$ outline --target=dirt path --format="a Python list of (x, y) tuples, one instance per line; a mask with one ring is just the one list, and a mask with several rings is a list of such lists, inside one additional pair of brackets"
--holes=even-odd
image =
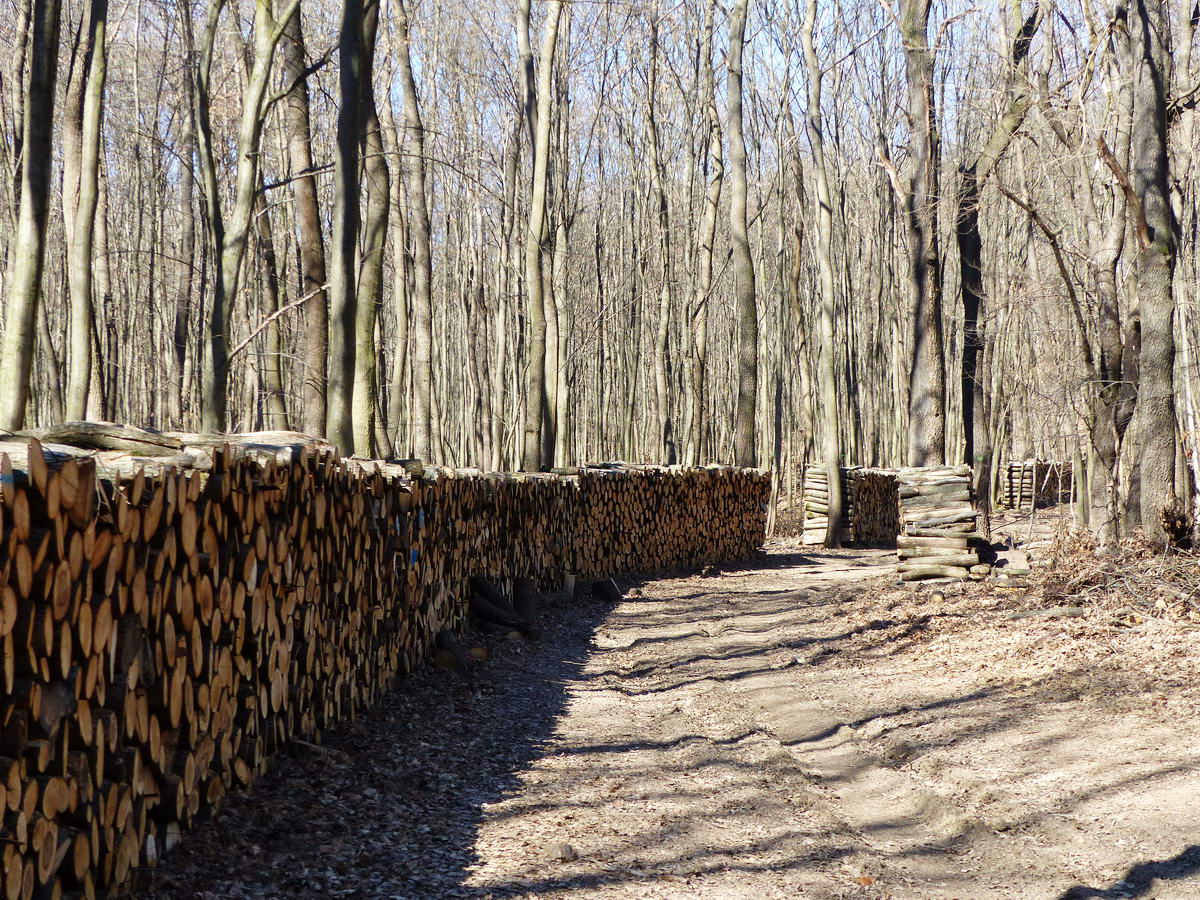
[[(637, 586), (613, 609), (587, 603), (551, 612), (542, 647), (508, 644), (482, 669), (465, 675), (425, 672), (409, 680), (355, 727), (330, 737), (330, 750), (301, 751), (169, 859), (146, 894), (165, 897), (364, 897), (735, 898), (807, 897), (982, 898), (1200, 897), (1200, 749), (1192, 659), (1179, 665), (1177, 686), (1122, 664), (1122, 646), (1070, 634), (1070, 623), (1005, 617), (994, 598), (894, 588), (889, 555), (776, 552), (762, 566)], [(1172, 635), (1150, 635), (1156, 654), (1184, 658), (1191, 648)]]

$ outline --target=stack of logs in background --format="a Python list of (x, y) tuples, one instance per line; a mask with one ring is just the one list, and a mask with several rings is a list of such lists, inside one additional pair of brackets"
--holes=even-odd
[(900, 578), (907, 581), (931, 578), (984, 578), (991, 566), (981, 565), (978, 553), (977, 513), (973, 503), (970, 468), (966, 466), (901, 468), (897, 472), (901, 511), (902, 532), (897, 539)]
[(759, 471), (607, 466), (553, 475), (497, 475), (336, 458), (323, 446), (295, 434), (208, 439), (77, 424), (30, 439), (0, 440), (0, 848), (3, 897), (92, 896), (126, 885), (137, 868), (154, 864), (196, 820), (219, 808), (227, 791), (252, 784), (287, 740), (315, 733), (375, 702), (394, 678), (426, 655), (439, 630), (460, 625), (468, 613), (468, 578), (533, 578), (551, 587), (569, 570), (587, 578), (743, 559), (762, 546), (770, 478)]
[[(840, 469), (844, 508), (841, 530), (841, 542), (861, 547), (894, 545), (898, 530), (898, 498), (895, 474), (889, 470), (860, 467), (849, 467)], [(828, 469), (820, 462), (805, 467), (803, 484), (804, 516), (803, 544), (822, 544), (826, 536), (829, 508)]]
[(1003, 506), (1016, 510), (1029, 510), (1054, 506), (1071, 500), (1073, 493), (1073, 468), (1071, 463), (1054, 462), (1041, 460), (1027, 460), (1018, 462), (1008, 462), (1002, 469), (1000, 492), (1000, 501)]

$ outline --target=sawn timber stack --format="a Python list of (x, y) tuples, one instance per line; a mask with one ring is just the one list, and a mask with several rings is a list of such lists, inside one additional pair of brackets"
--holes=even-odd
[(897, 470), (901, 508), (902, 531), (897, 540), (900, 578), (906, 581), (930, 578), (983, 578), (991, 568), (980, 564), (978, 553), (977, 512), (973, 502), (970, 467), (964, 466), (903, 468)]
[(250, 785), (289, 739), (312, 736), (374, 703), (395, 678), (427, 655), (439, 630), (458, 626), (468, 614), (468, 578), (478, 575), (501, 582), (522, 577), (557, 587), (565, 571), (589, 578), (745, 559), (762, 545), (770, 480), (763, 472), (722, 468), (666, 469), (613, 465), (554, 475), (507, 475), (337, 458), (319, 441), (288, 433), (229, 436), (173, 435), (85, 422), (44, 434), (88, 449), (24, 436), (0, 442), (0, 897), (92, 896), (125, 888), (136, 870), (154, 864), (197, 820), (219, 809), (228, 790)]
[[(852, 543), (856, 546), (892, 546), (899, 530), (896, 474), (889, 470), (856, 466), (840, 468), (844, 507), (840, 537), (844, 543)], [(803, 484), (804, 494), (804, 544), (820, 544), (825, 540), (829, 508), (828, 469), (820, 462), (805, 467)]]
[(1002, 467), (1001, 502), (1003, 506), (1016, 510), (1028, 510), (1053, 506), (1071, 500), (1073, 495), (1073, 465), (1068, 463), (1040, 460), (1009, 461)]

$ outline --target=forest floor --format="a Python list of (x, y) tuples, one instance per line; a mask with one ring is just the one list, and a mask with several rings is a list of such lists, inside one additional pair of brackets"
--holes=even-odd
[(378, 708), (326, 736), (323, 748), (300, 747), (169, 856), (139, 892), (148, 897), (561, 898), (1200, 898), (1200, 656), (1190, 627), (1113, 625), (1111, 614), (1057, 615), (1037, 590), (986, 585), (899, 586), (887, 551), (836, 552), (778, 544), (761, 561), (722, 572), (628, 584), (624, 602), (612, 607), (587, 598), (548, 609), (541, 643), (491, 641), (491, 659), (467, 672), (425, 670), (401, 681)]

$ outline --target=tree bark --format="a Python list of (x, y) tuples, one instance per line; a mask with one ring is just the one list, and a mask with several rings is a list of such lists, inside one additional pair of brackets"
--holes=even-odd
[(1129, 23), (1134, 50), (1134, 92), (1135, 110), (1131, 149), (1132, 184), (1141, 218), (1135, 224), (1142, 246), (1135, 262), (1141, 319), (1141, 336), (1137, 411), (1138, 417), (1141, 526), (1147, 538), (1160, 547), (1170, 542), (1172, 535), (1163, 525), (1181, 508), (1174, 486), (1177, 440), (1173, 377), (1175, 357), (1173, 281), (1177, 250), (1177, 226), (1170, 199), (1170, 168), (1167, 143), (1167, 75), (1169, 68), (1169, 16), (1166, 0), (1134, 0)]
[(354, 448), (357, 455), (370, 458), (376, 456), (377, 412), (376, 374), (377, 366), (376, 339), (378, 312), (383, 296), (383, 265), (387, 234), (390, 176), (374, 94), (372, 62), (378, 28), (379, 2), (371, 2), (366, 11), (364, 26), (364, 46), (367, 69), (363, 84), (364, 132), (363, 141), (363, 165), (365, 178), (366, 206), (363, 217), (362, 258), (359, 269), (353, 409)]
[(343, 453), (351, 453), (354, 446), (352, 395), (356, 366), (356, 332), (358, 299), (356, 279), (358, 235), (361, 227), (359, 162), (360, 148), (364, 131), (364, 91), (368, 89), (370, 65), (365, 44), (364, 23), (366, 14), (364, 0), (344, 0), (340, 28), (339, 59), (340, 104), (336, 140), (330, 310), (326, 438)]
[[(537, 92), (535, 137), (533, 149), (534, 166), (531, 186), (529, 218), (526, 233), (524, 253), (529, 335), (527, 346), (528, 360), (525, 390), (526, 412), (522, 458), (522, 469), (535, 472), (547, 467), (543, 443), (543, 428), (547, 415), (546, 374), (546, 337), (545, 296), (542, 267), (545, 240), (551, 118), (550, 113), (552, 78), (559, 23), (563, 5), (562, 0), (551, 0), (548, 7), (542, 42)], [(528, 3), (522, 3), (523, 11), (528, 14)]]
[(729, 121), (730, 188), (731, 192), (730, 217), (738, 330), (737, 366), (738, 386), (735, 413), (734, 457), (739, 466), (754, 467), (757, 457), (755, 421), (758, 377), (758, 326), (754, 262), (749, 246), (747, 212), (747, 156), (743, 122), (743, 52), (749, 0), (733, 0), (729, 17), (729, 42), (727, 84), (727, 113)]
[(31, 49), (29, 57), (29, 78), (24, 95), (19, 209), (4, 302), (5, 329), (0, 350), (0, 429), (17, 430), (23, 428), (36, 340), (35, 333), (45, 254), (50, 172), (53, 159), (51, 143), (59, 46), (60, 0), (33, 0)]
[(293, 195), (300, 262), (300, 296), (304, 298), (303, 375), (299, 416), (300, 427), (308, 434), (321, 437), (325, 432), (326, 416), (326, 374), (329, 324), (324, 239), (312, 154), (312, 140), (309, 95), (305, 76), (306, 54), (301, 17), (298, 13), (289, 20), (283, 34), (282, 68), (285, 81), (291, 85), (284, 102), (284, 116)]
[[(64, 152), (64, 177), (63, 198), (65, 226), (68, 232), (67, 269), (70, 298), (70, 314), (67, 388), (65, 398), (65, 415), (68, 420), (86, 419), (92, 378), (93, 288), (92, 275), (94, 226), (98, 199), (99, 165), (107, 56), (106, 45), (107, 0), (90, 0), (87, 17), (86, 31), (74, 48), (64, 121), (64, 144), (75, 149), (74, 153)], [(74, 160), (73, 171), (68, 171), (67, 163)]]
[(935, 465), (945, 462), (945, 432), (946, 378), (943, 341), (942, 298), (938, 219), (940, 149), (934, 93), (933, 53), (927, 35), (931, 0), (903, 0), (900, 16), (908, 85), (913, 168), (906, 197), (909, 256), (909, 275), (913, 299), (912, 354), (909, 375), (909, 410), (908, 461), (911, 466)]
[(399, 73), (403, 99), (407, 150), (402, 170), (408, 195), (409, 211), (408, 225), (412, 240), (414, 274), (411, 318), (414, 332), (412, 343), (412, 420), (413, 452), (419, 459), (431, 460), (433, 456), (432, 356), (433, 348), (431, 227), (425, 188), (426, 157), (424, 128), (412, 65), (411, 34), (405, 0), (398, 0), (396, 7), (397, 25), (403, 48), (399, 55)]
[(841, 469), (840, 421), (834, 353), (835, 339), (834, 325), (836, 300), (832, 252), (833, 203), (825, 157), (824, 124), (821, 110), (823, 74), (813, 39), (818, 11), (817, 0), (808, 0), (802, 31), (804, 59), (808, 83), (808, 98), (806, 123), (816, 187), (813, 198), (816, 233), (815, 250), (819, 269), (820, 309), (819, 323), (821, 344), (819, 362), (821, 393), (823, 397), (822, 456), (827, 469), (828, 505), (825, 547), (840, 548), (844, 509)]

